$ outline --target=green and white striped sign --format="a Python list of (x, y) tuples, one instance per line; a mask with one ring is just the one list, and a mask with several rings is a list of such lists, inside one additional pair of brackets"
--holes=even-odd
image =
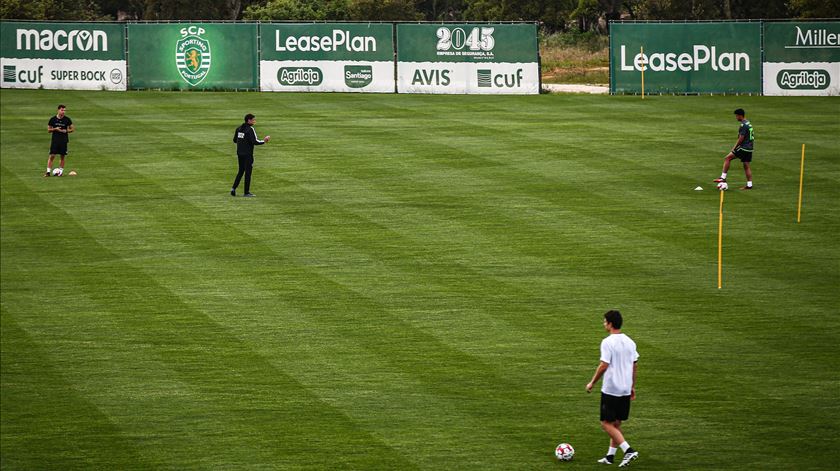
[(120, 24), (92, 23), (49, 23), (5, 22), (0, 23), (0, 61), (3, 73), (0, 83), (3, 88), (31, 88), (97, 90), (125, 90), (127, 86), (125, 52), (125, 27)]
[(360, 24), (345, 23), (341, 24), (260, 24), (261, 45), (260, 66), (260, 90), (265, 91), (359, 92), (394, 92), (394, 63), (393, 26), (389, 24)]
[(484, 94), (539, 94), (539, 82), (538, 50), (536, 24), (399, 24), (397, 28), (397, 69), (398, 91), (402, 93)]
[(809, 96), (840, 95), (840, 21), (823, 21), (821, 22), (769, 22), (764, 24), (765, 52), (765, 61), (763, 65), (763, 91), (765, 95), (794, 95)]

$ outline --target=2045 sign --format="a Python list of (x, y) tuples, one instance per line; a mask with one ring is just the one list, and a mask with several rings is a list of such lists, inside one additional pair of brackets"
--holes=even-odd
[(451, 29), (445, 27), (441, 27), (436, 30), (436, 35), (438, 39), (437, 46), (437, 51), (448, 51), (452, 49), (459, 51), (466, 47), (471, 51), (491, 51), (495, 45), (495, 40), (493, 36), (495, 29), (494, 27), (475, 27), (468, 33), (463, 29), (458, 27)]

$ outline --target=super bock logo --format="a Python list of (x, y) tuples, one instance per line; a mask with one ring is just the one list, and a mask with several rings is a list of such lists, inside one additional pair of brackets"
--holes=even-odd
[(178, 70), (180, 75), (186, 82), (192, 86), (196, 86), (206, 78), (211, 68), (211, 57), (210, 42), (200, 36), (205, 33), (205, 29), (195, 26), (191, 26), (180, 30), (182, 37), (176, 44), (176, 53), (175, 57)]

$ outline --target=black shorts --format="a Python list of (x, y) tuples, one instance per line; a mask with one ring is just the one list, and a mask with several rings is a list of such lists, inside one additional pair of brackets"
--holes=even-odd
[(630, 410), (631, 396), (621, 396), (621, 397), (609, 395), (602, 392), (600, 407), (600, 420), (603, 421), (613, 422), (617, 420), (623, 421), (628, 419)]
[(50, 151), (50, 155), (68, 155), (67, 146), (67, 142), (63, 143), (51, 143)]
[(739, 159), (743, 162), (751, 162), (753, 153), (754, 152), (745, 150), (739, 147), (734, 150), (733, 153), (735, 157)]

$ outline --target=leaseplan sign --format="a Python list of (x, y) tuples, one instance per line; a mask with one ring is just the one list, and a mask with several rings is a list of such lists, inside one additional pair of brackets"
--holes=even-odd
[(840, 21), (829, 22), (774, 22), (765, 24), (764, 95), (800, 95), (807, 96), (840, 95)]
[(760, 93), (761, 62), (760, 23), (699, 23), (677, 24), (643, 23), (613, 23), (611, 29), (611, 92), (616, 93), (640, 93), (642, 70), (645, 75), (645, 91), (649, 93)]
[(0, 26), (2, 74), (2, 88), (38, 88), (55, 89), (126, 90), (126, 65), (124, 51), (124, 29), (122, 25), (87, 23), (36, 23), (2, 22)]
[(260, 89), (264, 91), (315, 91), (338, 92), (394, 92), (393, 26), (389, 24), (266, 24), (260, 24), (261, 47), (260, 66)]

